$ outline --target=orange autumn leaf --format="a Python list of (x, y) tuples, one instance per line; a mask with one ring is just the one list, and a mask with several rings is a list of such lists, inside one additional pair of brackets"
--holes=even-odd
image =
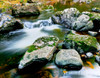
[(64, 74), (68, 72), (67, 71), (63, 71)]
[(90, 68), (94, 69), (94, 67), (91, 62), (87, 61), (86, 62), (88, 65), (89, 63)]

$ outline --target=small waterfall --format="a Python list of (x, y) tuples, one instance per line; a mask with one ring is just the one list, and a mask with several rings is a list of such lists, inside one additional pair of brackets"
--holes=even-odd
[(24, 22), (24, 28), (29, 28), (30, 29), (37, 28), (41, 27), (48, 26), (52, 25), (52, 21), (50, 17), (49, 19), (45, 20), (39, 20), (35, 22), (24, 21), (23, 24)]

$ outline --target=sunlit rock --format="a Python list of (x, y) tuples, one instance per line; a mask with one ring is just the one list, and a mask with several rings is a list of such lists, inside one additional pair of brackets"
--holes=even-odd
[(22, 16), (20, 17), (25, 16), (34, 16), (35, 14), (35, 16), (40, 14), (38, 7), (37, 7), (33, 4), (27, 4), (29, 3), (22, 5), (14, 5), (16, 6), (12, 8), (12, 15), (14, 16), (19, 17)]
[(91, 21), (93, 21), (93, 29), (91, 30), (95, 31), (99, 31), (100, 27), (100, 14), (99, 13), (89, 12), (83, 12), (81, 13), (89, 16)]
[(91, 21), (89, 16), (87, 15), (81, 14), (83, 15), (80, 15), (77, 19), (72, 25), (73, 29), (77, 31), (87, 31), (92, 29), (93, 27), (93, 22)]
[(76, 50), (72, 49), (61, 49), (57, 54), (55, 60), (55, 64), (56, 62), (57, 66), (68, 70), (80, 70), (82, 67), (83, 63), (80, 57), (80, 56)]
[(72, 26), (72, 24), (77, 18), (80, 14), (80, 12), (75, 8), (67, 8), (69, 9), (65, 9), (64, 11), (59, 11), (55, 13), (56, 14), (52, 16), (52, 19), (54, 23), (61, 24), (67, 27), (67, 28), (71, 28)]
[(24, 27), (22, 22), (18, 19), (16, 19), (9, 15), (5, 14), (1, 14), (0, 17), (0, 34), (7, 33), (11, 31), (17, 30), (18, 29), (22, 29)]
[[(44, 65), (49, 61), (50, 61), (52, 57), (58, 43), (59, 39), (57, 37), (51, 36), (44, 36), (46, 37), (42, 37), (36, 40), (33, 44), (34, 45), (29, 46), (29, 48), (25, 54), (20, 62), (19, 67), (19, 69), (23, 69), (23, 68), (28, 66), (29, 65), (33, 63), (33, 68), (34, 66), (36, 67), (43, 64)], [(35, 66), (36, 64), (38, 66)]]
[(92, 58), (93, 57), (93, 53), (89, 52), (87, 53), (86, 54), (87, 58)]

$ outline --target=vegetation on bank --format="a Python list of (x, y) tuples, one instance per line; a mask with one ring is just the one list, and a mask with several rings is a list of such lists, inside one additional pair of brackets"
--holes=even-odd
[(19, 4), (26, 3), (28, 1), (26, 0), (0, 0), (0, 8), (4, 11), (7, 9), (11, 8), (11, 6), (12, 8), (14, 4)]

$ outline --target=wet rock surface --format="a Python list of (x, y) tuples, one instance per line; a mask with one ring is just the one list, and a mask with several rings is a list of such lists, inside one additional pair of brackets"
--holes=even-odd
[(56, 62), (57, 66), (68, 70), (80, 70), (81, 69), (83, 64), (81, 59), (80, 56), (76, 50), (72, 49), (66, 49), (68, 50), (65, 49), (61, 49), (57, 54), (55, 60), (55, 64)]
[(21, 20), (13, 18), (13, 17), (7, 14), (1, 14), (0, 17), (0, 34), (7, 33), (11, 31), (17, 30), (18, 29), (22, 29), (24, 27), (22, 22), (21, 21)]
[(44, 36), (46, 37), (42, 37), (36, 40), (33, 44), (33, 45), (30, 46), (28, 50), (25, 54), (20, 62), (19, 67), (19, 69), (22, 69), (26, 67), (31, 64), (34, 66), (32, 67), (39, 68), (36, 66), (41, 65), (43, 64), (44, 66), (47, 62), (48, 64), (48, 60), (49, 62), (53, 56), (53, 54), (55, 50), (59, 40), (57, 37), (51, 36)]
[(27, 4), (19, 5), (16, 4), (15, 7), (12, 8), (12, 15), (16, 17), (30, 16), (35, 16), (40, 14), (40, 12), (38, 8), (38, 7), (33, 4), (31, 4), (25, 3)]

